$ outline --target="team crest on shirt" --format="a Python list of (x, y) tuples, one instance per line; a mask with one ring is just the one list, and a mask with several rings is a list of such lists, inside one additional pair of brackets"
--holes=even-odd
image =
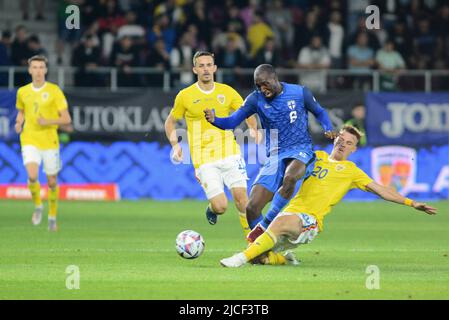
[(223, 94), (219, 94), (218, 96), (217, 94), (217, 100), (222, 104), (226, 103), (225, 102), (225, 96)]
[(296, 102), (293, 100), (289, 100), (287, 103), (287, 105), (290, 110), (294, 110), (296, 107)]
[(338, 171), (341, 171), (345, 169), (345, 166), (341, 164), (337, 164), (335, 168), (337, 172)]
[(42, 95), (42, 100), (46, 101), (46, 99), (47, 101), (49, 97), (49, 93), (47, 92), (43, 92)]

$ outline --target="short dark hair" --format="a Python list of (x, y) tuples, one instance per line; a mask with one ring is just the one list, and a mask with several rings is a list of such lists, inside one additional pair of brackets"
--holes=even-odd
[(277, 75), (275, 69), (272, 65), (268, 64), (262, 64), (258, 66), (257, 66), (254, 72), (254, 78), (255, 80), (263, 74), (270, 75), (268, 76), (273, 76), (277, 77)]
[(213, 53), (206, 51), (198, 51), (194, 54), (193, 59), (193, 66), (196, 66), (196, 59), (202, 56), (211, 56), (215, 63), (215, 58)]
[(35, 55), (33, 56), (32, 57), (28, 59), (28, 65), (30, 66), (33, 61), (41, 61), (45, 63), (47, 67), (48, 63), (48, 59), (45, 56), (41, 55)]
[(357, 145), (360, 141), (361, 137), (365, 136), (364, 135), (359, 129), (351, 125), (344, 125), (340, 130), (340, 132), (347, 132), (353, 135), (357, 138)]

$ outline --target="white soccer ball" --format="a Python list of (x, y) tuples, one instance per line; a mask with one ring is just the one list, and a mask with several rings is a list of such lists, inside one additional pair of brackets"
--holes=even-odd
[(189, 259), (193, 259), (199, 257), (203, 253), (205, 246), (204, 239), (199, 233), (192, 230), (185, 230), (178, 234), (176, 241), (176, 249), (179, 255), (184, 258)]

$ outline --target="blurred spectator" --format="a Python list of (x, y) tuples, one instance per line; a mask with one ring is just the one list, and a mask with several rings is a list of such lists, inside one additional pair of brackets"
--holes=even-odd
[(412, 37), (408, 29), (406, 23), (402, 20), (398, 20), (394, 25), (389, 35), (389, 39), (393, 41), (398, 52), (404, 57), (409, 57), (412, 52), (412, 43), (413, 45)]
[(74, 50), (72, 61), (72, 65), (79, 68), (75, 74), (75, 85), (78, 86), (90, 87), (91, 86), (98, 86), (100, 82), (101, 76), (95, 73), (91, 72), (95, 70), (100, 64), (101, 56), (101, 51), (99, 47), (96, 43), (96, 39), (91, 35), (87, 35), (83, 40), (81, 44)]
[[(8, 31), (4, 31), (0, 40), (0, 67), (7, 66), (11, 65), (10, 56), (9, 51), (10, 53), (11, 39), (11, 33)], [(0, 87), (3, 86), (7, 86), (8, 84), (8, 72), (6, 71), (0, 71)]]
[(305, 69), (301, 74), (301, 83), (306, 86), (313, 90), (318, 90), (323, 91), (325, 90), (321, 72), (317, 71), (307, 71), (307, 69), (329, 69), (331, 61), (330, 55), (326, 47), (323, 46), (321, 37), (318, 35), (313, 35), (311, 39), (310, 45), (303, 48), (300, 52), (298, 58), (298, 67), (301, 69)]
[(197, 35), (200, 47), (210, 47), (211, 42), (212, 30), (210, 23), (206, 14), (205, 0), (198, 0), (194, 2), (193, 11), (188, 20), (187, 24), (194, 24), (200, 32)]
[(119, 28), (117, 34), (117, 38), (122, 38), (125, 36), (131, 37), (134, 41), (139, 41), (140, 39), (144, 39), (145, 33), (145, 29), (140, 25), (136, 23), (137, 19), (137, 18), (136, 14), (132, 11), (128, 11), (125, 16), (126, 24), (125, 24)]
[(33, 34), (27, 39), (27, 43), (30, 57), (36, 55), (42, 55), (47, 56), (47, 51), (43, 48), (37, 35)]
[(361, 33), (365, 34), (367, 38), (367, 46), (376, 51), (381, 47), (380, 40), (379, 42), (379, 37), (375, 34), (373, 30), (368, 30), (365, 23), (366, 19), (365, 15), (364, 15), (359, 18), (358, 22), (358, 26), (356, 31), (350, 34), (347, 43), (350, 46), (356, 44)]
[(182, 69), (179, 74), (179, 79), (177, 79), (178, 83), (176, 85), (182, 88), (192, 84), (194, 81), (194, 75), (192, 72), (193, 63), (192, 61), (196, 46), (195, 41), (195, 33), (187, 31), (182, 35), (178, 45), (170, 52), (170, 63), (172, 67)]
[(228, 37), (226, 46), (219, 51), (216, 56), (216, 64), (222, 68), (226, 68), (233, 69), (231, 73), (223, 73), (223, 82), (231, 85), (231, 86), (235, 85), (236, 78), (235, 73), (239, 71), (237, 69), (244, 66), (244, 55), (238, 47), (236, 38), (232, 35), (229, 35)]
[(267, 15), (267, 20), (272, 28), (275, 35), (276, 47), (279, 48), (289, 48), (292, 46), (294, 37), (293, 19), (292, 14), (288, 9), (283, 6), (283, 2), (280, 0), (270, 0)]
[[(35, 19), (38, 20), (43, 20), (45, 19), (43, 14), (45, 1), (43, 0), (36, 0), (34, 1), (33, 2), (35, 7), (36, 13)], [(20, 7), (22, 12), (22, 16), (23, 20), (28, 20), (30, 15), (29, 6), (30, 0), (20, 0)]]
[(361, 103), (357, 104), (356, 104), (352, 110), (352, 118), (345, 122), (345, 125), (351, 125), (357, 128), (365, 135), (361, 137), (359, 144), (361, 146), (365, 146), (367, 142), (367, 139), (365, 127), (365, 113), (366, 115), (365, 106)]
[(250, 46), (249, 51), (249, 55), (251, 59), (254, 58), (259, 49), (263, 46), (267, 38), (275, 36), (273, 32), (269, 25), (263, 21), (263, 16), (261, 11), (256, 11), (253, 16), (253, 23), (249, 28), (247, 34), (247, 40)]
[[(347, 54), (348, 64), (348, 68), (352, 70), (364, 71), (368, 71), (373, 67), (374, 63), (374, 50), (368, 46), (368, 35), (365, 33), (360, 33), (357, 38), (356, 44), (349, 47)], [(370, 81), (370, 76), (357, 76), (354, 82), (355, 87), (358, 89), (361, 87), (367, 91)]]
[(423, 19), (418, 22), (418, 26), (417, 31), (415, 35), (413, 44), (415, 53), (418, 55), (418, 59), (425, 61), (426, 64), (430, 64), (432, 61), (432, 56), (435, 50), (437, 40), (435, 35), (431, 32), (430, 27), (430, 23), (428, 19)]
[[(170, 55), (165, 45), (165, 41), (162, 39), (157, 39), (155, 43), (153, 48), (148, 57), (148, 61), (147, 65), (158, 69), (162, 71), (169, 70), (171, 66), (170, 65)], [(159, 74), (151, 74), (148, 78), (149, 84), (153, 86), (162, 86), (163, 82), (163, 75)]]
[(245, 23), (241, 17), (240, 16), (240, 12), (239, 8), (235, 5), (232, 5), (229, 9), (228, 13), (229, 17), (228, 20), (228, 27), (230, 23), (231, 25), (232, 23), (234, 32), (238, 33), (238, 34), (242, 35), (246, 34), (246, 28)]
[(186, 17), (180, 4), (177, 4), (177, 1), (173, 0), (166, 0), (155, 7), (154, 11), (154, 15), (157, 16), (162, 15), (166, 15), (169, 19), (170, 24), (175, 25), (181, 25), (185, 23)]
[(249, 0), (248, 6), (247, 6), (240, 10), (240, 16), (243, 21), (245, 25), (245, 29), (246, 31), (250, 27), (254, 20), (254, 16), (256, 13), (256, 11), (260, 11), (262, 9), (260, 4), (260, 0)]
[(111, 65), (119, 68), (118, 79), (117, 86), (136, 86), (138, 85), (137, 81), (138, 77), (130, 71), (130, 67), (134, 67), (138, 66), (139, 62), (139, 53), (133, 45), (132, 39), (127, 36), (122, 37), (124, 38), (119, 39), (118, 43), (115, 44), (111, 54)]
[(233, 37), (236, 42), (236, 44), (239, 49), (243, 54), (246, 53), (246, 46), (244, 38), (237, 32), (237, 26), (234, 22), (229, 22), (227, 26), (227, 31), (225, 32), (220, 32), (213, 37), (212, 45), (213, 51), (217, 52), (226, 47), (229, 37)]
[[(8, 66), (11, 62), (11, 55), (12, 39), (12, 35), (10, 31), (9, 30), (5, 30), (4, 32), (3, 30), (1, 37), (0, 46), (3, 48), (5, 56), (3, 57), (6, 57), (8, 61)], [(2, 60), (5, 61), (7, 60)]]
[(155, 22), (154, 25), (149, 32), (147, 37), (149, 42), (150, 46), (153, 46), (161, 38), (164, 42), (164, 46), (169, 53), (174, 46), (176, 38), (176, 32), (174, 28), (170, 24), (169, 17), (165, 14), (161, 14), (155, 18)]
[(391, 91), (396, 90), (396, 85), (397, 77), (396, 75), (398, 71), (405, 68), (405, 63), (402, 56), (394, 48), (394, 44), (392, 40), (388, 40), (385, 44), (383, 49), (377, 51), (375, 60), (376, 60), (378, 67), (382, 72), (380, 78), (380, 89), (383, 91)]
[(312, 35), (317, 34), (323, 37), (323, 31), (319, 23), (317, 13), (310, 11), (306, 15), (304, 23), (299, 26), (295, 29), (294, 45), (293, 50), (299, 53), (299, 51), (310, 43)]
[[(27, 39), (27, 30), (24, 25), (20, 25), (16, 27), (14, 40), (11, 46), (11, 60), (12, 64), (16, 66), (27, 67), (28, 63), (27, 61), (31, 56), (28, 46)], [(27, 72), (26, 71), (22, 72), (17, 72), (15, 75), (15, 86), (22, 86), (30, 82), (30, 78)]]
[(331, 59), (331, 68), (338, 69), (343, 68), (343, 47), (345, 32), (343, 27), (341, 23), (342, 18), (340, 12), (334, 10), (330, 15), (330, 20), (327, 25), (329, 37), (328, 38), (328, 44), (329, 52)]
[(274, 38), (271, 37), (267, 38), (264, 45), (257, 53), (254, 59), (253, 66), (257, 66), (261, 64), (270, 64), (274, 66), (275, 68), (282, 67), (282, 61), (281, 56), (279, 50), (275, 47), (275, 43)]
[(119, 6), (116, 0), (105, 0), (103, 3), (102, 1), (99, 9), (101, 14), (98, 20), (98, 29), (99, 35), (102, 41), (103, 47), (103, 51), (102, 53), (105, 58), (108, 59), (113, 49), (114, 44), (117, 38), (117, 33), (119, 28), (127, 23)]

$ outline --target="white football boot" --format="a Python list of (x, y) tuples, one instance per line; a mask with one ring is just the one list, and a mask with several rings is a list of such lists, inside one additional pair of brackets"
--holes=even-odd
[(32, 224), (35, 226), (39, 225), (41, 223), (42, 217), (43, 207), (42, 205), (39, 207), (35, 207), (32, 217)]
[(228, 258), (227, 258), (220, 260), (220, 264), (225, 267), (234, 268), (243, 266), (244, 264), (248, 262), (248, 261), (245, 255), (241, 252), (242, 253), (238, 253)]

